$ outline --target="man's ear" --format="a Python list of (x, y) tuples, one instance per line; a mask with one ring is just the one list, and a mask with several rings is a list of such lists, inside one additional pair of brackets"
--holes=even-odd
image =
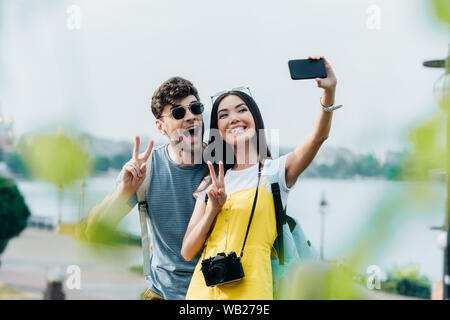
[(158, 119), (155, 122), (155, 124), (157, 128), (158, 131), (162, 134), (166, 136), (167, 136), (167, 132), (165, 127), (165, 123), (162, 120)]

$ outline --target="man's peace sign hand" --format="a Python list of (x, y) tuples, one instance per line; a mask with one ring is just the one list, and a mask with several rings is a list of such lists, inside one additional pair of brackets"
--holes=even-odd
[(153, 146), (153, 140), (150, 140), (149, 144), (144, 154), (140, 157), (139, 153), (140, 145), (140, 137), (136, 135), (132, 159), (124, 165), (123, 170), (122, 181), (124, 189), (134, 194), (140, 186), (144, 180), (146, 176), (146, 164), (149, 157), (150, 157)]

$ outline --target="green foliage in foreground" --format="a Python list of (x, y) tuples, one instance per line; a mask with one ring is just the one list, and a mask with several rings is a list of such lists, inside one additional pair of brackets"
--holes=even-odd
[(432, 1), (434, 12), (439, 21), (443, 22), (450, 26), (450, 2), (447, 0), (434, 0)]
[(141, 240), (139, 236), (135, 236), (111, 227), (106, 224), (102, 224), (98, 223), (92, 225), (88, 232), (88, 224), (86, 220), (81, 220), (83, 221), (79, 222), (76, 228), (76, 237), (81, 241), (86, 241), (95, 244), (120, 245), (130, 245), (141, 246)]
[(14, 182), (11, 180), (0, 177), (0, 251), (0, 255), (4, 250), (9, 240), (10, 239), (20, 234), (20, 232), (27, 226), (27, 220), (30, 215), (30, 212), (25, 202), (23, 197)]
[(131, 272), (136, 273), (140, 275), (144, 274), (143, 273), (143, 265), (133, 265), (135, 266), (131, 266), (130, 269)]
[(87, 141), (80, 135), (67, 134), (60, 128), (56, 134), (32, 134), (24, 137), (19, 141), (18, 148), (19, 153), (26, 166), (27, 170), (33, 178), (53, 183), (57, 185), (64, 185), (69, 184), (77, 179), (89, 177), (92, 169), (92, 160), (87, 149)]

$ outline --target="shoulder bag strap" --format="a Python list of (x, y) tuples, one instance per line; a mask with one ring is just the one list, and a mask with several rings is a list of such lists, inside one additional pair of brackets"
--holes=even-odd
[(150, 177), (152, 162), (152, 153), (148, 159), (146, 165), (146, 176), (143, 182), (139, 188), (136, 193), (138, 201), (138, 205), (140, 221), (141, 233), (141, 242), (143, 258), (143, 267), (144, 275), (147, 276), (150, 274), (150, 246), (151, 246), (148, 228), (148, 204), (146, 199), (149, 186), (150, 182)]

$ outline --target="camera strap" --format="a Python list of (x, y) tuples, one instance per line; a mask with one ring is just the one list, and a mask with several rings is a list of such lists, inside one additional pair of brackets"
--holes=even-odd
[(240, 255), (240, 258), (242, 258), (245, 245), (248, 235), (251, 223), (254, 213), (257, 201), (259, 185), (261, 174), (261, 162), (259, 162), (258, 165), (258, 180), (257, 182), (255, 195), (253, 203), (252, 210), (250, 216), (249, 221), (246, 232)]

